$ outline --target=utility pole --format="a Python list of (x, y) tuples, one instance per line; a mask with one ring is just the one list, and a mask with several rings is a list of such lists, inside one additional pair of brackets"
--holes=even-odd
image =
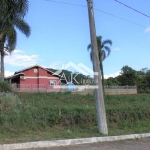
[(92, 60), (93, 64), (94, 76), (94, 82), (96, 87), (95, 90), (96, 107), (97, 114), (98, 126), (98, 128), (99, 132), (103, 134), (108, 134), (107, 122), (106, 117), (105, 107), (103, 93), (101, 78), (100, 66), (99, 63), (100, 63), (98, 55), (98, 49), (97, 44), (96, 33), (94, 17), (93, 4), (93, 0), (87, 0), (88, 7), (89, 21), (90, 30), (91, 42), (92, 56), (93, 56)]

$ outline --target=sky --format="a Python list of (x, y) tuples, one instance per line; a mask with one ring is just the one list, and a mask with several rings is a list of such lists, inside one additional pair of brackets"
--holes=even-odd
[[(29, 0), (29, 10), (24, 20), (31, 26), (31, 34), (28, 38), (19, 31), (17, 29), (17, 42), (16, 49), (9, 55), (5, 57), (5, 76), (12, 75), (14, 72), (36, 64), (45, 67), (59, 69), (63, 67), (61, 66), (71, 62), (77, 65), (82, 63), (83, 64), (90, 69), (92, 69), (92, 65), (89, 52), (87, 50), (87, 46), (91, 43), (90, 40), (88, 13), (86, 0), (57, 0), (52, 2), (51, 0)], [(111, 54), (103, 62), (104, 72), (105, 78), (114, 77), (119, 74), (122, 67), (126, 65), (136, 70), (140, 70), (146, 67), (150, 69), (150, 22), (150, 18), (147, 17), (122, 5), (114, 0), (93, 0), (94, 4), (94, 11), (96, 31), (96, 36), (103, 36), (102, 40), (110, 39), (113, 43), (111, 47)], [(150, 4), (150, 0), (118, 0), (121, 2), (149, 16), (150, 16), (149, 8)], [(78, 71), (74, 68), (68, 68), (73, 72)], [(63, 4), (58, 2), (70, 3), (68, 4)], [(68, 5), (70, 4), (76, 4), (74, 5)]]

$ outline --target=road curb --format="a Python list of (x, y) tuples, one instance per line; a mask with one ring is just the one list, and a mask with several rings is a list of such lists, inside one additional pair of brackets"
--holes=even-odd
[(93, 143), (100, 142), (115, 141), (131, 139), (138, 139), (143, 138), (150, 137), (150, 133), (145, 133), (143, 134), (137, 134), (125, 135), (115, 136), (99, 137), (84, 138), (74, 139), (60, 140), (46, 141), (30, 142), (14, 144), (4, 144), (0, 145), (0, 150), (15, 150), (19, 149), (19, 150), (23, 149), (38, 148), (46, 148), (62, 146), (76, 145), (81, 144)]

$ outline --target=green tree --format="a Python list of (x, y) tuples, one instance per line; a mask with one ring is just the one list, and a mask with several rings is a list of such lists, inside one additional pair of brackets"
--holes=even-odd
[[(103, 65), (102, 61), (104, 61), (106, 57), (108, 57), (110, 54), (111, 50), (109, 46), (113, 45), (112, 44), (112, 41), (108, 39), (107, 39), (103, 41), (102, 40), (102, 36), (97, 36), (97, 40), (98, 52), (100, 65), (100, 69), (102, 77), (102, 82), (103, 90), (104, 92), (104, 76)], [(91, 48), (91, 44), (89, 44), (87, 48), (89, 51)], [(91, 62), (92, 60), (92, 52), (91, 50), (90, 54)]]
[(107, 87), (107, 85), (110, 86), (114, 86), (119, 85), (119, 83), (117, 79), (112, 77), (107, 78), (109, 79), (104, 79), (104, 83)]
[(28, 10), (28, 0), (1, 0), (1, 4), (0, 4), (2, 9), (0, 9), (0, 45), (1, 63), (1, 80), (4, 80), (4, 60), (5, 52), (12, 52), (15, 48), (17, 40), (17, 35), (16, 28), (18, 29), (24, 34), (28, 37), (30, 34), (30, 28), (28, 24), (24, 21), (24, 17), (26, 14)]
[(121, 75), (120, 75), (116, 77), (119, 82), (121, 86), (127, 85), (134, 86), (136, 83), (137, 78), (137, 74), (136, 70), (135, 70), (128, 66), (123, 66), (121, 70)]
[(138, 72), (137, 82), (138, 92), (143, 93), (150, 93), (150, 70), (147, 69), (149, 68), (144, 68), (139, 71)]

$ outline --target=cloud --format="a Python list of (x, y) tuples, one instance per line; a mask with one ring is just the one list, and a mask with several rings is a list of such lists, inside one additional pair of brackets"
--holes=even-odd
[(145, 33), (146, 33), (150, 32), (150, 27), (148, 27), (145, 29)]
[(115, 77), (119, 75), (120, 75), (120, 71), (107, 75), (104, 75), (105, 80), (106, 79), (110, 77)]
[(62, 67), (63, 63), (64, 62), (58, 61), (54, 62), (49, 65), (49, 68), (58, 69), (60, 69)]
[(120, 51), (121, 49), (117, 47), (112, 49), (114, 50), (112, 51)]
[(13, 54), (18, 53), (25, 53), (23, 51), (19, 50), (15, 50), (12, 52)]
[(11, 72), (7, 70), (5, 72), (5, 77), (6, 77), (10, 76), (14, 74), (14, 72)]
[(18, 50), (14, 50), (10, 55), (5, 56), (5, 57), (4, 61), (6, 65), (7, 64), (14, 66), (19, 66), (26, 67), (37, 64), (37, 63), (39, 59), (38, 55), (27, 55), (23, 52), (25, 51)]

